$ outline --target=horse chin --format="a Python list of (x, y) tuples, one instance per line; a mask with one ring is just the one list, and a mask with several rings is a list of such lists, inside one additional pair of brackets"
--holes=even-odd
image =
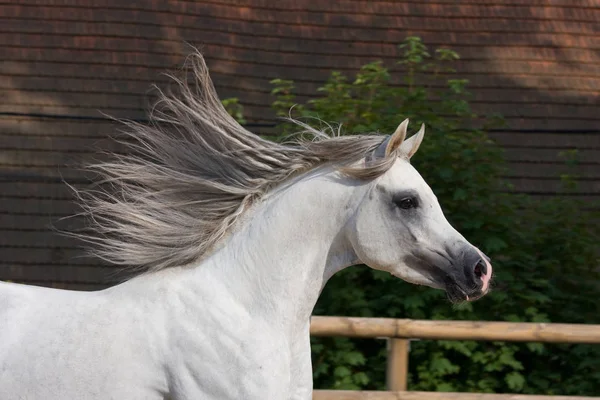
[(478, 300), (487, 294), (487, 290), (469, 294), (464, 290), (456, 283), (447, 283), (445, 289), (446, 294), (449, 301), (454, 304), (459, 304), (465, 302), (470, 302)]
[(456, 284), (448, 284), (445, 289), (446, 295), (449, 301), (454, 304), (458, 304), (464, 302), (469, 301), (470, 297)]
[(436, 289), (445, 289), (444, 284), (431, 279), (424, 276), (410, 275), (412, 276), (403, 276), (402, 274), (394, 272), (390, 272), (391, 275), (408, 283), (421, 286), (425, 286)]

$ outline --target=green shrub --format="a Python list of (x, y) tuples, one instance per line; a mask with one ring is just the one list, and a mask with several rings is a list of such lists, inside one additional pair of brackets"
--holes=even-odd
[[(291, 106), (293, 114), (320, 128), (320, 120), (342, 124), (344, 134), (372, 132), (391, 133), (402, 120), (410, 118), (414, 127), (427, 123), (426, 139), (412, 161), (436, 193), (449, 221), (468, 239), (494, 259), (495, 283), (493, 292), (478, 302), (452, 306), (446, 300), (443, 292), (409, 284), (383, 273), (361, 266), (346, 269), (330, 280), (314, 310), (317, 315), (369, 316), (423, 319), (483, 320), (531, 322), (600, 323), (598, 244), (600, 240), (599, 215), (584, 211), (584, 204), (562, 197), (542, 201), (510, 192), (510, 186), (502, 178), (506, 168), (501, 149), (487, 137), (485, 130), (502, 122), (499, 117), (480, 117), (471, 110), (466, 80), (457, 78), (451, 66), (459, 55), (449, 49), (437, 49), (432, 56), (419, 38), (409, 37), (400, 46), (403, 54), (393, 74), (381, 61), (364, 65), (353, 79), (335, 71), (313, 99), (303, 104), (296, 104), (294, 82), (280, 79), (273, 80), (274, 109), (279, 116), (288, 116)], [(554, 345), (464, 341), (415, 341), (411, 343), (409, 390), (539, 393), (543, 394), (600, 395), (600, 346), (582, 345)], [(380, 340), (351, 340), (343, 338), (312, 338), (315, 387), (342, 389), (385, 389), (385, 342)], [(297, 128), (283, 122), (278, 129), (283, 137)], [(573, 186), (573, 176), (564, 176), (566, 184)]]
[[(597, 226), (590, 222), (599, 218), (583, 211), (582, 205), (561, 197), (542, 201), (510, 193), (510, 187), (502, 178), (506, 168), (501, 149), (487, 137), (484, 129), (501, 124), (501, 117), (479, 117), (471, 110), (466, 79), (457, 79), (451, 65), (460, 56), (451, 50), (438, 48), (432, 55), (418, 37), (409, 37), (400, 46), (404, 54), (398, 63), (404, 77), (401, 81), (381, 62), (373, 62), (362, 67), (353, 80), (336, 71), (319, 90), (320, 95), (303, 104), (295, 104), (294, 82), (274, 79), (275, 110), (279, 116), (287, 116), (290, 111), (310, 124), (320, 125), (319, 120), (341, 123), (345, 134), (372, 132), (391, 133), (403, 119), (410, 118), (414, 127), (426, 122), (427, 137), (413, 162), (436, 193), (448, 218), (466, 238), (480, 247), (493, 258), (496, 272), (495, 289), (489, 296), (475, 303), (451, 306), (441, 291), (410, 285), (386, 274), (363, 267), (353, 267), (341, 272), (329, 282), (316, 307), (314, 314), (435, 319), (543, 322), (600, 323), (597, 246), (600, 236)], [(463, 341), (414, 341), (411, 346), (409, 390), (543, 393), (600, 395), (600, 346), (527, 344)], [(383, 389), (385, 384), (385, 342), (376, 340), (352, 340), (341, 338), (316, 338), (312, 340), (315, 387), (343, 389)], [(279, 128), (283, 137), (296, 128), (284, 122)]]

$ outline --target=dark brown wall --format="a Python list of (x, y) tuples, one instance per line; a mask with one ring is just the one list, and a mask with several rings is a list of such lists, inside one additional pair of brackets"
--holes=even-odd
[[(160, 73), (179, 66), (189, 50), (185, 42), (202, 47), (221, 97), (237, 96), (244, 106), (251, 128), (265, 133), (273, 123), (269, 80), (276, 78), (295, 79), (301, 98), (314, 95), (317, 87), (336, 69), (350, 74), (366, 62), (381, 59), (393, 68), (399, 55), (397, 44), (409, 35), (419, 35), (430, 47), (446, 46), (460, 52), (459, 74), (468, 78), (478, 113), (502, 113), (507, 119), (509, 128), (492, 134), (506, 149), (516, 190), (547, 197), (561, 190), (559, 174), (569, 172), (558, 152), (579, 149), (578, 186), (571, 195), (600, 200), (600, 117), (598, 112), (600, 83), (600, 0), (464, 0), (459, 7), (454, 0), (360, 1), (319, 2), (308, 0), (220, 0), (204, 1), (14, 0), (0, 7), (0, 272), (0, 279), (10, 279), (39, 284), (83, 288), (112, 283), (111, 268), (91, 259), (80, 258), (76, 243), (53, 233), (49, 224), (74, 212), (71, 195), (61, 177), (76, 186), (86, 184), (86, 179), (71, 166), (88, 160), (112, 145), (105, 138), (115, 128), (102, 114), (143, 120), (150, 84), (166, 82)], [(78, 225), (75, 220), (62, 223), (61, 227)]]

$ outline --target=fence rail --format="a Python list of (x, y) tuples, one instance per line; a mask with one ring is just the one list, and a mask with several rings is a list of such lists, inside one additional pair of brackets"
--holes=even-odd
[(351, 391), (315, 390), (312, 400), (439, 400), (443, 399), (492, 400), (600, 400), (600, 397), (527, 395), (462, 393), (418, 392), (406, 391), (407, 387), (409, 339), (457, 340), (539, 342), (554, 343), (579, 343), (600, 344), (600, 325), (540, 323), (485, 322), (471, 321), (452, 321), (442, 320), (434, 321), (401, 319), (371, 318), (332, 317), (314, 316), (311, 320), (311, 336), (336, 336), (362, 338), (388, 338), (387, 385), (389, 391)]
[(375, 391), (346, 391), (322, 390), (314, 392), (313, 400), (598, 400), (598, 397), (568, 396), (521, 395), (513, 394), (496, 394), (462, 393), (426, 392), (409, 392), (403, 391), (397, 392)]

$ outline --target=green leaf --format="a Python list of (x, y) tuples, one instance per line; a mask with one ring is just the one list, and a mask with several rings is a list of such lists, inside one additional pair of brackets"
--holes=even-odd
[(337, 366), (334, 371), (334, 375), (339, 378), (343, 378), (351, 375), (351, 370), (348, 368), (344, 366)]
[(365, 362), (365, 357), (359, 352), (349, 352), (347, 353), (346, 353), (344, 358), (346, 362), (350, 365), (363, 365)]
[(522, 374), (521, 374), (517, 372), (512, 372), (508, 374), (507, 373), (505, 380), (509, 388), (514, 391), (521, 391), (523, 388), (525, 384), (525, 379)]

